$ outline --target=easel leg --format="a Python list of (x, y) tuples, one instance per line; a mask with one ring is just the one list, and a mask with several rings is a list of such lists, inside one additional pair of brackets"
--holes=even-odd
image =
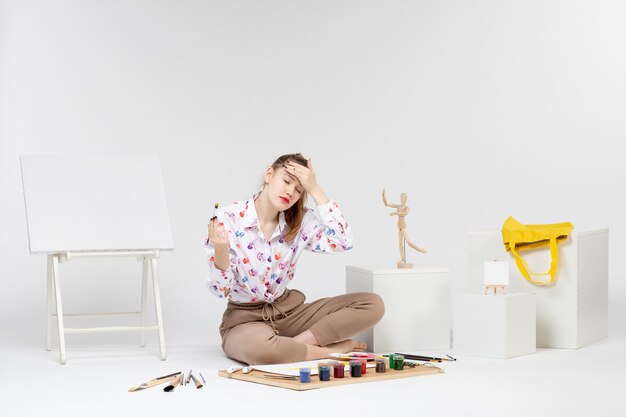
[[(147, 289), (148, 267), (148, 262), (145, 256), (142, 260), (142, 273), (141, 296), (141, 325), (146, 327), (147, 321)], [(140, 347), (145, 347), (146, 339), (146, 331), (141, 329)]]
[(52, 318), (53, 314), (52, 309), (52, 300), (54, 292), (53, 289), (53, 280), (52, 276), (53, 272), (53, 261), (52, 259), (53, 255), (47, 255), (47, 276), (46, 299), (46, 350), (49, 351), (51, 350), (51, 334)]
[(64, 328), (62, 304), (60, 286), (59, 268), (58, 267), (59, 259), (58, 255), (52, 255), (52, 265), (53, 269), (52, 274), (52, 278), (54, 285), (57, 320), (59, 336), (60, 361), (61, 365), (66, 363), (65, 345), (64, 332)]
[(152, 279), (156, 313), (159, 336), (160, 348), (161, 360), (165, 360), (166, 358), (163, 327), (161, 308), (160, 297), (160, 291), (158, 283), (157, 262), (156, 258), (151, 258), (150, 261)]

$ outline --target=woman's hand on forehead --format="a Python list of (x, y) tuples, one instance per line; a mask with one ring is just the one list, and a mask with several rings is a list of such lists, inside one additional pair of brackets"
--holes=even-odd
[(284, 171), (285, 169), (285, 174), (292, 180), (294, 180), (300, 183), (300, 181), (294, 174), (292, 168), (287, 166), (288, 165), (283, 165)]
[(305, 167), (299, 164), (295, 163), (291, 161), (287, 161), (283, 166), (287, 174), (299, 181), (303, 188), (308, 192), (317, 186), (315, 175), (310, 159), (307, 163), (308, 167)]

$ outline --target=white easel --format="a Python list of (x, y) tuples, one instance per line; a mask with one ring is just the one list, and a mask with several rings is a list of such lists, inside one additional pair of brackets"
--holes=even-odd
[[(166, 358), (158, 276), (157, 261), (161, 250), (173, 250), (173, 245), (158, 159), (155, 154), (124, 154), (120, 155), (54, 155), (21, 157), (22, 172), (31, 254), (47, 254), (46, 350), (51, 350), (52, 320), (57, 319), (61, 365), (66, 363), (65, 334), (116, 331), (141, 331), (140, 346), (145, 346), (145, 331), (158, 330), (161, 361)], [(89, 313), (64, 314), (62, 305), (59, 264), (79, 258), (107, 258), (112, 257), (134, 257), (142, 263), (141, 308), (139, 312)], [(139, 315), (141, 325), (127, 326), (65, 328), (64, 317), (106, 317)], [(152, 280), (157, 324), (147, 325), (147, 286), (149, 273)]]

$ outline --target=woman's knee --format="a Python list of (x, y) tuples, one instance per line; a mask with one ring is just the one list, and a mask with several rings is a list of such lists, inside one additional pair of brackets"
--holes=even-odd
[(266, 340), (259, 340), (244, 342), (240, 349), (242, 357), (245, 358), (245, 362), (252, 365), (258, 365), (276, 363), (280, 363), (276, 356), (275, 351), (273, 347), (278, 336), (275, 335)]
[(273, 333), (262, 337), (254, 337), (240, 338), (232, 343), (225, 343), (224, 350), (227, 356), (242, 362), (254, 365), (272, 364), (286, 362), (290, 362), (290, 358), (294, 355), (298, 356), (297, 360), (303, 360), (299, 352), (283, 340), (277, 334)]
[(363, 293), (369, 311), (372, 319), (372, 325), (378, 323), (382, 318), (384, 316), (385, 308), (383, 299), (376, 293)]
[(222, 346), (223, 350), (228, 357), (249, 364), (258, 364), (259, 357), (271, 344), (273, 338), (277, 337), (270, 327), (266, 327), (258, 323), (247, 323), (235, 327), (224, 334)]

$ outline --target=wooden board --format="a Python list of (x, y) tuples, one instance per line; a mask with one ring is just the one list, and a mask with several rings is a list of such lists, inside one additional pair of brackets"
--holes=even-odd
[(331, 369), (331, 377), (330, 381), (319, 381), (317, 375), (311, 377), (311, 383), (300, 383), (299, 380), (289, 380), (277, 379), (265, 377), (265, 375), (272, 375), (265, 372), (254, 370), (247, 374), (241, 372), (237, 372), (230, 374), (223, 370), (218, 371), (218, 376), (233, 379), (300, 391), (351, 384), (380, 381), (402, 378), (413, 377), (443, 373), (443, 369), (433, 366), (422, 366), (424, 365), (413, 368), (406, 368), (402, 371), (388, 370), (384, 373), (375, 373), (374, 368), (368, 368), (367, 373), (361, 377), (350, 377), (348, 372), (344, 378), (338, 379), (333, 378)]

